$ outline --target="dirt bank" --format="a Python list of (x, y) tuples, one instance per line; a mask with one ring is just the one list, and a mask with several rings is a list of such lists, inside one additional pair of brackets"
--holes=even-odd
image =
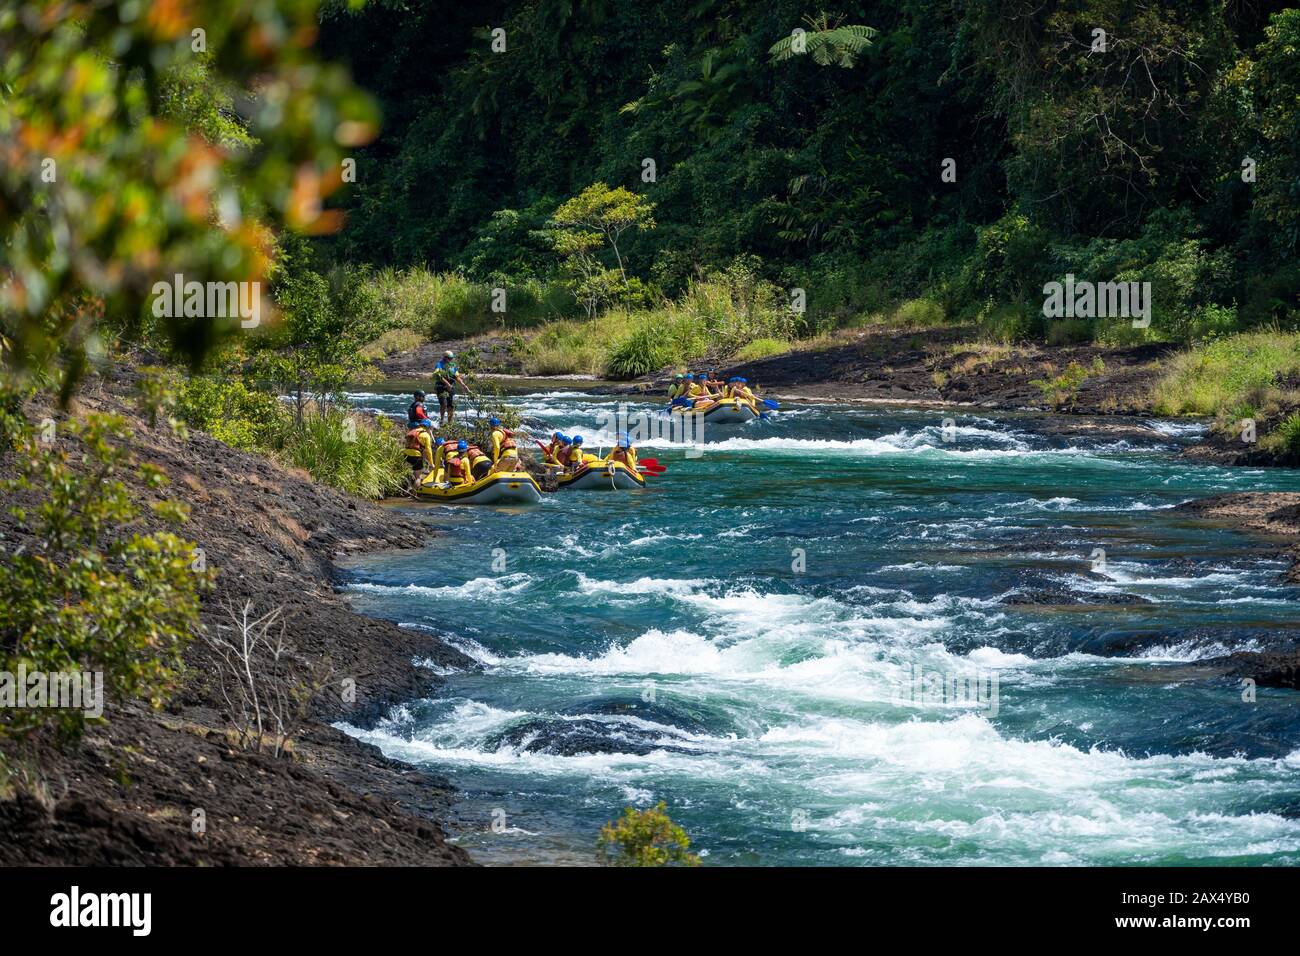
[[(444, 816), (451, 794), (447, 783), (391, 761), (329, 726), (341, 718), (360, 725), (374, 720), (390, 703), (436, 692), (439, 678), (412, 663), (416, 657), (465, 668), (473, 663), (431, 635), (356, 615), (333, 589), (335, 555), (420, 545), (432, 534), (429, 526), (316, 484), (258, 456), (237, 452), (197, 432), (182, 443), (164, 425), (152, 430), (123, 404), (121, 383), (97, 381), (83, 391), (81, 407), (128, 414), (136, 432), (135, 455), (165, 469), (173, 481), (166, 493), (192, 506), (183, 534), (196, 542), (217, 574), (215, 590), (204, 601), (203, 623), (210, 628), (225, 620), (226, 606), (250, 600), (262, 611), (281, 606), (295, 650), (305, 658), (328, 660), (335, 674), (355, 680), (355, 702), (331, 691), (321, 696), (292, 757), (275, 759), (232, 748), (208, 650), (197, 640), (186, 651), (187, 676), (180, 694), (160, 713), (135, 703), (109, 704), (107, 724), (92, 726), (82, 741), (67, 748), (40, 745), (35, 794), (0, 802), (0, 864), (53, 863), (437, 865), (470, 863), (465, 853), (447, 842), (436, 821)], [(7, 513), (0, 520), (0, 546), (15, 548), (24, 539)], [(142, 503), (162, 497), (135, 484), (131, 492)], [(202, 811), (205, 833), (193, 833), (195, 811)]]

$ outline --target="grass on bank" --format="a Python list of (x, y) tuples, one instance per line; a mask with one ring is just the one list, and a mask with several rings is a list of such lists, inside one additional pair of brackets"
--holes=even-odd
[(235, 379), (196, 376), (187, 380), (179, 389), (175, 412), (178, 419), (237, 449), (266, 454), (288, 466), (304, 469), (316, 480), (355, 495), (373, 499), (388, 496), (401, 488), (408, 472), (398, 429), (389, 420), (362, 415), (339, 406), (308, 404), (300, 421), (286, 404)]
[(681, 297), (635, 311), (612, 311), (589, 321), (564, 321), (552, 323), (519, 347), (525, 374), (593, 374), (622, 379), (634, 378), (674, 366), (685, 366), (709, 357), (740, 357), (747, 360), (781, 353), (807, 325), (791, 306), (780, 289), (744, 268), (733, 268), (691, 283)]
[(1261, 429), (1271, 422), (1277, 423), (1258, 438), (1261, 448), (1300, 461), (1300, 397), (1300, 334), (1269, 330), (1231, 336), (1185, 350), (1169, 360), (1167, 372), (1152, 390), (1152, 404), (1157, 414), (1214, 416), (1219, 431), (1234, 431), (1244, 419), (1259, 421)]
[(1171, 416), (1186, 415), (1256, 417), (1284, 399), (1294, 388), (1281, 384), (1300, 375), (1300, 334), (1269, 330), (1231, 336), (1191, 348), (1174, 356), (1168, 363), (1168, 371), (1154, 387), (1152, 394), (1153, 409), (1159, 414)]

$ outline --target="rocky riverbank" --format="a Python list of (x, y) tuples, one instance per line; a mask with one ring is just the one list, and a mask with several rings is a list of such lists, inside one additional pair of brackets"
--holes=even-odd
[[(0, 803), (0, 864), (222, 864), (467, 865), (470, 858), (447, 840), (438, 822), (445, 817), (452, 792), (447, 783), (386, 758), (330, 726), (340, 718), (361, 726), (374, 720), (393, 703), (435, 693), (440, 679), (414, 659), (467, 668), (473, 663), (433, 636), (355, 614), (334, 590), (336, 555), (419, 546), (434, 532), (428, 525), (332, 490), (259, 456), (236, 451), (198, 432), (181, 441), (164, 424), (151, 429), (124, 401), (122, 386), (101, 381), (89, 383), (72, 412), (109, 411), (128, 416), (135, 432), (133, 450), (138, 460), (164, 468), (172, 483), (162, 494), (136, 484), (129, 489), (141, 504), (169, 495), (190, 505), (191, 515), (181, 534), (201, 547), (217, 581), (201, 612), (205, 628), (225, 622), (229, 607), (249, 601), (261, 612), (280, 607), (294, 651), (305, 659), (328, 661), (333, 673), (353, 680), (356, 696), (323, 692), (290, 755), (277, 759), (233, 745), (210, 652), (200, 640), (188, 645), (184, 686), (163, 711), (110, 700), (104, 721), (71, 746), (41, 740), (24, 754), (8, 753), (27, 779)], [(18, 548), (24, 537), (7, 512), (0, 519), (0, 547)], [(201, 811), (203, 833), (195, 833), (195, 811)], [(53, 418), (63, 414), (50, 409), (28, 409)]]

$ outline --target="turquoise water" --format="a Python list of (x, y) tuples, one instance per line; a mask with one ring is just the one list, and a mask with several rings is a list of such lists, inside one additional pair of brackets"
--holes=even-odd
[[(1295, 473), (1196, 466), (1175, 457), (1197, 426), (1156, 422), (1140, 437), (1057, 435), (1046, 418), (805, 404), (750, 426), (713, 429), (687, 448), (661, 439), (642, 450), (670, 468), (643, 493), (562, 492), (525, 511), (405, 505), (446, 531), (427, 551), (361, 558), (344, 587), (357, 610), (444, 634), (482, 666), (449, 674), (441, 697), (400, 706), (373, 730), (350, 730), (396, 757), (443, 773), (464, 793), (452, 825), (458, 841), (483, 862), (589, 862), (598, 828), (625, 807), (665, 802), (710, 864), (1087, 864), (1286, 863), (1300, 862), (1300, 694), (1264, 689), (1248, 702), (1238, 682), (1197, 673), (1196, 662), (1231, 650), (1291, 646), (1300, 638), (1296, 588), (1282, 585), (1276, 547), (1172, 511), (1178, 502), (1225, 490), (1300, 490)], [(574, 393), (534, 393), (518, 399), (530, 421), (597, 439), (615, 401)], [(357, 402), (397, 413), (407, 398), (368, 394)]]

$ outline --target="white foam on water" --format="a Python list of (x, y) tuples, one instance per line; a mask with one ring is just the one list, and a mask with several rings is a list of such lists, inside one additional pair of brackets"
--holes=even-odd
[(385, 596), (406, 595), (439, 599), (482, 599), (520, 593), (533, 583), (533, 578), (524, 571), (492, 577), (478, 577), (459, 585), (432, 587), (413, 584), (401, 585), (386, 585), (374, 583), (351, 583), (344, 586), (344, 591)]
[(578, 591), (585, 595), (604, 595), (616, 597), (628, 597), (662, 595), (670, 596), (694, 593), (700, 589), (718, 583), (710, 579), (673, 579), (644, 577), (628, 582), (623, 582), (592, 578), (579, 571), (571, 571), (576, 576)]
[[(1150, 572), (1146, 568), (1129, 570), (1110, 561), (1104, 569), (1098, 569), (1097, 573), (1115, 583), (1137, 587), (1197, 588), (1209, 585), (1220, 586), (1248, 586), (1252, 584), (1250, 572), (1242, 570), (1216, 570), (1200, 576), (1188, 575), (1144, 576)], [(1105, 584), (1089, 579), (1081, 579), (1086, 583), (1094, 585), (1098, 588), (1104, 588)]]
[(1203, 423), (1194, 423), (1163, 420), (1151, 420), (1144, 422), (1146, 426), (1164, 435), (1172, 437), (1195, 437), (1205, 434), (1208, 430), (1208, 426)]
[(1006, 652), (996, 647), (987, 646), (972, 650), (966, 655), (966, 659), (982, 668), (997, 669), (1007, 669), (1033, 666), (1041, 661), (1023, 654)]
[(1163, 645), (1147, 646), (1137, 653), (1136, 659), (1150, 661), (1175, 662), (1192, 662), (1220, 657), (1236, 652), (1261, 651), (1257, 640), (1251, 639), (1240, 643), (1226, 644), (1218, 641), (1207, 644), (1199, 644), (1189, 641), (1184, 641)]

